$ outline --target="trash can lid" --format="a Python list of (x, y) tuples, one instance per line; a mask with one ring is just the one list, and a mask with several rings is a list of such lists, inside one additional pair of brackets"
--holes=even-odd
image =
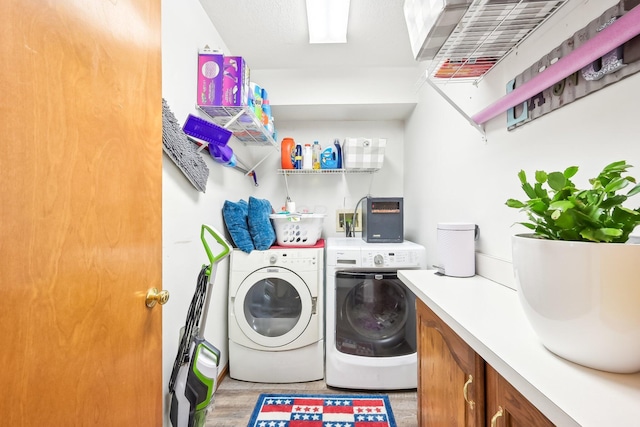
[(438, 223), (436, 227), (440, 230), (449, 230), (466, 231), (475, 230), (476, 225), (472, 223), (454, 222), (450, 222), (452, 223)]

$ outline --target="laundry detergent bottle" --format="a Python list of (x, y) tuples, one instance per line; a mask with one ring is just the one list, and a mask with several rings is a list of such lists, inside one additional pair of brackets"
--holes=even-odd
[(294, 169), (295, 153), (295, 148), (296, 144), (293, 138), (287, 138), (282, 139), (281, 146), (281, 169)]
[(340, 169), (343, 168), (343, 161), (342, 150), (339, 139), (336, 138), (334, 141), (334, 145), (336, 150), (337, 159), (337, 163), (336, 168)]
[(302, 169), (302, 158), (303, 154), (302, 151), (302, 147), (300, 144), (296, 144), (295, 147), (294, 168), (297, 169)]
[(337, 154), (334, 147), (330, 146), (323, 150), (321, 154), (320, 161), (320, 165), (321, 169), (336, 169), (338, 165), (337, 158)]

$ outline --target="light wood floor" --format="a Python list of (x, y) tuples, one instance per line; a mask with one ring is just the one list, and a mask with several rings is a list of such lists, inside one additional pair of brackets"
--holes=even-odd
[(271, 384), (244, 382), (232, 379), (227, 374), (220, 383), (216, 393), (212, 412), (208, 415), (206, 427), (246, 427), (258, 398), (261, 393), (296, 393), (319, 394), (388, 394), (394, 416), (398, 427), (417, 427), (417, 398), (415, 390), (389, 391), (354, 390), (336, 389), (328, 387), (323, 380), (310, 382), (290, 384)]

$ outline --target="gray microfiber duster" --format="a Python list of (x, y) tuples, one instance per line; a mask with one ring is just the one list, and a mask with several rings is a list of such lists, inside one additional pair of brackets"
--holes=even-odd
[(190, 141), (182, 129), (174, 115), (169, 108), (165, 99), (163, 97), (163, 127), (162, 138), (164, 151), (179, 168), (197, 190), (204, 193), (206, 189), (206, 185), (208, 178), (209, 170), (201, 155), (197, 150), (195, 144)]

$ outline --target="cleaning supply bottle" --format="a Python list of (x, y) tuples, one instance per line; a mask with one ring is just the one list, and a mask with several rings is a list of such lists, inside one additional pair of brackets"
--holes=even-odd
[(302, 169), (302, 147), (300, 144), (296, 144), (295, 151), (295, 160), (294, 165), (295, 169)]
[(321, 169), (335, 169), (337, 166), (337, 156), (335, 152), (335, 148), (330, 146), (321, 153), (320, 162)]
[(261, 122), (266, 128), (271, 118), (271, 109), (267, 91), (263, 88), (261, 88), (262, 112)]
[(336, 150), (337, 162), (336, 168), (340, 169), (343, 168), (343, 164), (342, 151), (340, 143), (338, 139), (334, 139), (334, 145)]
[(285, 137), (281, 142), (281, 169), (294, 169), (295, 153), (295, 142), (293, 138)]
[(262, 122), (262, 88), (254, 82), (250, 82), (250, 90), (253, 94), (254, 104), (253, 108), (256, 117), (259, 122)]
[(322, 150), (320, 145), (318, 141), (316, 140), (313, 145), (312, 149), (313, 153), (312, 158), (312, 163), (313, 169), (319, 169), (321, 168), (320, 163), (321, 152)]
[(303, 169), (307, 170), (312, 169), (313, 163), (313, 152), (312, 148), (310, 144), (305, 144), (305, 145), (303, 149), (302, 170)]
[(271, 134), (274, 141), (277, 141), (277, 130), (275, 129), (274, 118), (272, 115), (270, 118), (270, 121), (267, 127), (267, 129)]
[(271, 110), (269, 100), (264, 100), (263, 98), (262, 103), (262, 123), (265, 127), (266, 128), (271, 120)]
[(231, 167), (235, 167), (237, 165), (237, 161), (236, 157), (231, 148), (226, 145), (211, 144), (209, 147), (210, 156), (211, 155), (215, 161), (225, 166)]

